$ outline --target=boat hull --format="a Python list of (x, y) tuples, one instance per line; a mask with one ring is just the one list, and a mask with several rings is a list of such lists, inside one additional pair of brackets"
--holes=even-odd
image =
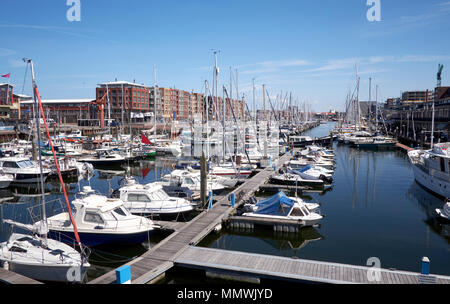
[[(79, 236), (82, 244), (86, 246), (96, 246), (110, 244), (138, 244), (143, 243), (149, 240), (149, 237), (153, 230), (149, 231), (141, 231), (134, 233), (126, 233), (121, 234), (115, 233), (92, 233), (82, 232), (78, 231)], [(56, 240), (69, 244), (73, 244), (75, 239), (73, 231), (65, 231), (55, 230), (51, 229), (49, 233), (49, 237)]]
[[(19, 174), (14, 174), (15, 178), (13, 183), (36, 183), (40, 182), (40, 174), (23, 174), (17, 173)], [(44, 183), (45, 181), (49, 175), (49, 173), (44, 173), (43, 175)]]
[(81, 282), (76, 278), (78, 277), (81, 279), (85, 277), (88, 267), (82, 267), (80, 270), (80, 275), (74, 276), (74, 269), (67, 265), (54, 266), (56, 265), (48, 266), (44, 265), (15, 263), (14, 261), (8, 261), (10, 271), (14, 272), (29, 278), (40, 281), (53, 282)]
[(306, 186), (316, 188), (324, 188), (325, 183), (321, 180), (318, 182), (307, 181), (303, 181), (297, 180), (299, 181), (291, 180), (286, 180), (275, 178), (271, 178), (270, 181), (270, 183), (281, 185), (296, 186), (296, 185), (301, 186)]
[(446, 198), (450, 197), (450, 182), (435, 178), (434, 178), (427, 173), (422, 170), (417, 166), (413, 164), (413, 170), (416, 181), (422, 186), (428, 190), (442, 198)]

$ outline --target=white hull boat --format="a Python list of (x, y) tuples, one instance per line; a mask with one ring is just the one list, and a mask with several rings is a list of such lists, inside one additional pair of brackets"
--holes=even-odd
[(433, 149), (425, 151), (423, 150), (413, 150), (408, 152), (408, 156), (413, 166), (414, 175), (417, 182), (432, 192), (442, 197), (446, 198), (450, 198), (450, 143), (441, 143), (435, 145)]

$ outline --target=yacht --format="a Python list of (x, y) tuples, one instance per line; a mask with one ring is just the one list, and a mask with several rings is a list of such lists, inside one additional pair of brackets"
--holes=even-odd
[(412, 150), (408, 152), (409, 159), (412, 164), (415, 180), (424, 187), (434, 193), (445, 198), (450, 198), (450, 142), (440, 143), (434, 145), (432, 149), (428, 150)]
[[(134, 244), (146, 242), (155, 226), (153, 222), (149, 219), (144, 217), (133, 215), (124, 207), (124, 203), (119, 199), (108, 198), (105, 196), (97, 194), (90, 187), (85, 186), (79, 197), (72, 201), (75, 210), (73, 215), (81, 241), (85, 246), (96, 246), (106, 244)], [(68, 243), (73, 243), (74, 237), (74, 230), (68, 212), (62, 212), (47, 219), (49, 232), (49, 237)]]
[(196, 205), (192, 204), (187, 200), (185, 198), (171, 197), (163, 190), (163, 186), (156, 184), (149, 184), (145, 185), (137, 184), (134, 179), (131, 178), (127, 180), (126, 185), (117, 190), (113, 195), (123, 201), (124, 205), (130, 212), (134, 214), (167, 216), (190, 212), (194, 210)]
[(270, 219), (288, 219), (300, 221), (301, 226), (315, 226), (323, 217), (323, 216), (308, 209), (306, 205), (301, 203), (298, 201), (281, 194), (277, 194), (261, 202), (259, 207), (257, 207), (256, 211), (243, 213), (242, 216)]
[[(4, 158), (0, 158), (0, 169), (2, 169), (4, 173), (14, 175), (14, 183), (36, 183), (40, 181), (40, 175), (41, 171), (38, 165), (28, 158), (22, 157), (8, 157)], [(48, 177), (52, 170), (47, 169), (43, 169), (42, 173), (44, 180)]]
[[(90, 266), (90, 265), (85, 259), (81, 258), (78, 251), (66, 244), (50, 239), (45, 240), (37, 235), (29, 235), (13, 233), (6, 242), (0, 243), (0, 259), (1, 267), (11, 271), (36, 280), (58, 282), (81, 282)], [(80, 273), (72, 278), (68, 275), (75, 269), (79, 269)]]

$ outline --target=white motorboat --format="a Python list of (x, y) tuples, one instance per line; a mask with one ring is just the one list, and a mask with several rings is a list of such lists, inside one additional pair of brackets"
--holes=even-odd
[(323, 161), (319, 159), (318, 160), (314, 160), (303, 158), (299, 159), (294, 159), (288, 162), (289, 166), (293, 168), (293, 169), (297, 169), (302, 168), (308, 165), (310, 165), (315, 168), (320, 167), (324, 168), (331, 171), (334, 170), (334, 163), (332, 162), (327, 161)]
[(271, 183), (278, 184), (296, 186), (294, 185), (303, 186), (308, 186), (322, 188), (326, 185), (326, 182), (322, 179), (305, 174), (296, 170), (283, 170), (282, 168), (282, 173), (274, 176), (271, 179)]
[(408, 152), (408, 156), (413, 168), (415, 180), (424, 187), (442, 197), (446, 198), (450, 198), (450, 142), (440, 143), (434, 145), (433, 149), (427, 150), (412, 150)]
[(154, 146), (154, 148), (157, 154), (167, 154), (172, 156), (177, 157), (181, 156), (182, 152), (182, 144), (179, 142), (170, 142), (172, 143), (167, 143)]
[[(172, 186), (185, 187), (196, 193), (198, 193), (201, 189), (200, 171), (179, 170), (175, 170), (168, 174), (162, 177), (162, 181), (155, 184), (160, 184), (164, 186)], [(215, 182), (210, 178), (208, 176), (207, 187), (207, 192), (211, 191), (215, 194), (222, 192), (226, 187), (219, 183)]]
[[(72, 201), (72, 203), (75, 209), (74, 218), (80, 238), (83, 244), (87, 246), (95, 246), (105, 244), (127, 244), (142, 243), (148, 240), (150, 234), (156, 225), (149, 219), (141, 216), (132, 215), (124, 206), (124, 202), (119, 199), (108, 198), (105, 196), (97, 194), (89, 187), (85, 185), (83, 192), (79, 193), (79, 197)], [(54, 239), (60, 240), (66, 243), (73, 243), (74, 237), (74, 230), (70, 220), (68, 212), (62, 212), (54, 216), (48, 218), (48, 222), (49, 236)]]
[(137, 184), (134, 179), (127, 179), (127, 184), (118, 189), (116, 196), (122, 200), (126, 208), (133, 214), (152, 215), (167, 216), (172, 215), (176, 215), (189, 212), (194, 210), (196, 205), (183, 198), (171, 197), (163, 190), (163, 186), (156, 184), (149, 184), (145, 185)]
[(256, 211), (243, 213), (242, 216), (261, 218), (272, 219), (286, 219), (297, 220), (303, 226), (312, 226), (317, 224), (323, 217), (323, 216), (317, 213), (310, 211), (305, 204), (303, 204), (284, 195), (277, 194), (261, 202), (259, 206)]
[(324, 168), (317, 167), (317, 168), (310, 166), (312, 165), (308, 165), (304, 167), (303, 168), (294, 170), (295, 169), (287, 167), (289, 170), (306, 174), (310, 176), (318, 178), (328, 183), (331, 183), (333, 179), (333, 173), (327, 173)]
[[(4, 173), (14, 175), (14, 183), (35, 183), (40, 181), (40, 176), (41, 172), (38, 165), (28, 158), (22, 157), (9, 157), (5, 158), (0, 158), (0, 169), (3, 169)], [(42, 173), (44, 181), (48, 177), (52, 170), (47, 169), (43, 169)]]
[[(253, 202), (244, 204), (244, 209), (248, 212), (254, 212), (262, 208), (268, 203), (270, 203), (273, 199), (275, 197), (281, 198), (282, 197), (287, 197), (285, 193), (281, 191), (274, 196), (258, 201), (253, 197), (252, 196)], [(290, 199), (294, 201), (295, 201), (301, 205), (305, 205), (309, 211), (316, 211), (320, 207), (320, 203), (306, 203), (305, 201), (298, 197), (288, 197)]]

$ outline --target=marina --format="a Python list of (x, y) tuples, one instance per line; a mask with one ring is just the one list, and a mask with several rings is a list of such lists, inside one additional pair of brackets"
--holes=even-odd
[[(145, 285), (147, 297), (160, 298), (152, 289), (163, 293), (161, 299), (183, 302), (208, 300), (270, 302), (280, 299), (277, 285), (289, 299), (322, 298), (316, 286), (329, 288), (335, 285), (450, 285), (450, 86), (444, 85), (449, 75), (450, 45), (442, 33), (450, 15), (450, 1), (439, 0), (427, 4), (400, 0), (381, 6), (379, 0), (357, 5), (333, 1), (235, 2), (160, 2), (68, 1), (60, 5), (18, 0), (3, 5), (1, 31), (5, 47), (0, 47), (0, 255), (0, 286), (31, 285), (88, 289), (101, 285)], [(431, 48), (418, 46), (416, 37), (425, 37), (438, 42)], [(425, 296), (446, 295), (442, 292), (422, 292)], [(175, 294), (165, 293), (165, 288), (175, 285)]]
[[(205, 270), (209, 273), (220, 273), (219, 277), (230, 275), (235, 280), (238, 276), (246, 277), (278, 279), (303, 282), (310, 281), (332, 283), (368, 283), (363, 277), (355, 279), (354, 275), (347, 271), (343, 278), (333, 272), (328, 275), (322, 272), (305, 274), (301, 263), (317, 263), (326, 265), (333, 263), (325, 269), (333, 269), (337, 267), (344, 269), (356, 269), (360, 267), (345, 259), (334, 259), (329, 262), (322, 262), (307, 254), (307, 259), (300, 258), (303, 262), (297, 261), (295, 265), (291, 265), (296, 272), (273, 274), (267, 273), (257, 267), (253, 270), (246, 269), (246, 265), (235, 266), (219, 265), (212, 266), (207, 263), (192, 260), (190, 253), (197, 248), (201, 249), (206, 244), (211, 244), (215, 248), (214, 244), (218, 244), (242, 230), (248, 238), (253, 234), (261, 235), (261, 231), (268, 236), (258, 236), (264, 239), (273, 233), (279, 237), (281, 242), (288, 235), (297, 235), (306, 229), (321, 230), (322, 225), (326, 225), (330, 215), (322, 198), (332, 194), (338, 186), (335, 175), (332, 187), (322, 191), (304, 186), (286, 186), (269, 184), (270, 177), (277, 172), (273, 169), (282, 168), (295, 154), (295, 150), (291, 153), (285, 153), (277, 162), (266, 168), (258, 170), (256, 174), (232, 191), (225, 194), (213, 196), (214, 203), (211, 209), (207, 208), (195, 215), (190, 220), (172, 221), (154, 219), (154, 223), (162, 235), (162, 239), (150, 245), (149, 249), (138, 249), (142, 254), (125, 264), (130, 266), (132, 275), (132, 283), (154, 283), (169, 280), (175, 275), (176, 280), (177, 269), (192, 267)], [(233, 215), (236, 211), (239, 203), (247, 201), (256, 193), (266, 194), (275, 193), (281, 190), (302, 197), (308, 202), (321, 201), (321, 212), (326, 215), (324, 220), (316, 227), (303, 228), (296, 220), (282, 219), (275, 221), (271, 219), (256, 219)], [(385, 282), (402, 284), (419, 283), (420, 273), (416, 272), (418, 268), (416, 260), (415, 267), (411, 266), (401, 269), (407, 271), (407, 275), (400, 279), (392, 273), (392, 279), (387, 273), (392, 272), (392, 266), (386, 271)], [(144, 175), (141, 169), (136, 170), (140, 176), (134, 176), (139, 184), (148, 179), (157, 180), (172, 169), (170, 157), (165, 166), (155, 170), (156, 176), (151, 171)], [(122, 184), (123, 176), (120, 170), (107, 170), (101, 187), (111, 189), (112, 184)], [(88, 280), (88, 284), (110, 284), (115, 282), (116, 276), (114, 269)], [(327, 133), (335, 124), (329, 123), (317, 127), (309, 132), (318, 133)], [(253, 253), (269, 260), (279, 255), (276, 250), (267, 256), (263, 253), (267, 250), (263, 249)], [(232, 250), (231, 254), (243, 254), (248, 251), (244, 248), (230, 248), (216, 247), (221, 249)], [(348, 149), (335, 142), (334, 149), (337, 160), (344, 155), (339, 154), (340, 149)], [(432, 277), (440, 283), (446, 282), (445, 272)], [(231, 192), (235, 194), (235, 206), (231, 207), (230, 196)], [(308, 252), (308, 246), (304, 241), (299, 252)], [(401, 153), (396, 156), (404, 159), (405, 153), (393, 151), (379, 153)], [(423, 195), (432, 195), (417, 187), (416, 191), (424, 191)], [(102, 180), (96, 173), (94, 179), (99, 179), (95, 184)], [(353, 197), (354, 208), (359, 200)], [(82, 183), (78, 183), (76, 188), (83, 189)], [(115, 255), (121, 251), (114, 250), (110, 254)], [(314, 242), (323, 242), (322, 236)], [(354, 167), (354, 174), (358, 173), (359, 169)], [(359, 271), (367, 271), (367, 268), (361, 267)], [(336, 168), (340, 168), (341, 164), (337, 161)], [(211, 238), (220, 238), (211, 243)], [(234, 273), (239, 266), (242, 270)], [(374, 157), (376, 152), (368, 152)], [(373, 199), (376, 193), (370, 193)], [(439, 262), (433, 259), (433, 265)], [(258, 265), (262, 265), (266, 263), (261, 261)], [(269, 229), (263, 228), (269, 224)], [(440, 229), (446, 229), (444, 224)], [(158, 162), (150, 161), (153, 165)], [(87, 278), (91, 277), (88, 271)], [(185, 257), (190, 257), (188, 262)], [(143, 166), (139, 163), (138, 168)], [(89, 181), (90, 186), (94, 185)], [(236, 257), (229, 260), (236, 260)], [(202, 247), (192, 247), (196, 245)]]

